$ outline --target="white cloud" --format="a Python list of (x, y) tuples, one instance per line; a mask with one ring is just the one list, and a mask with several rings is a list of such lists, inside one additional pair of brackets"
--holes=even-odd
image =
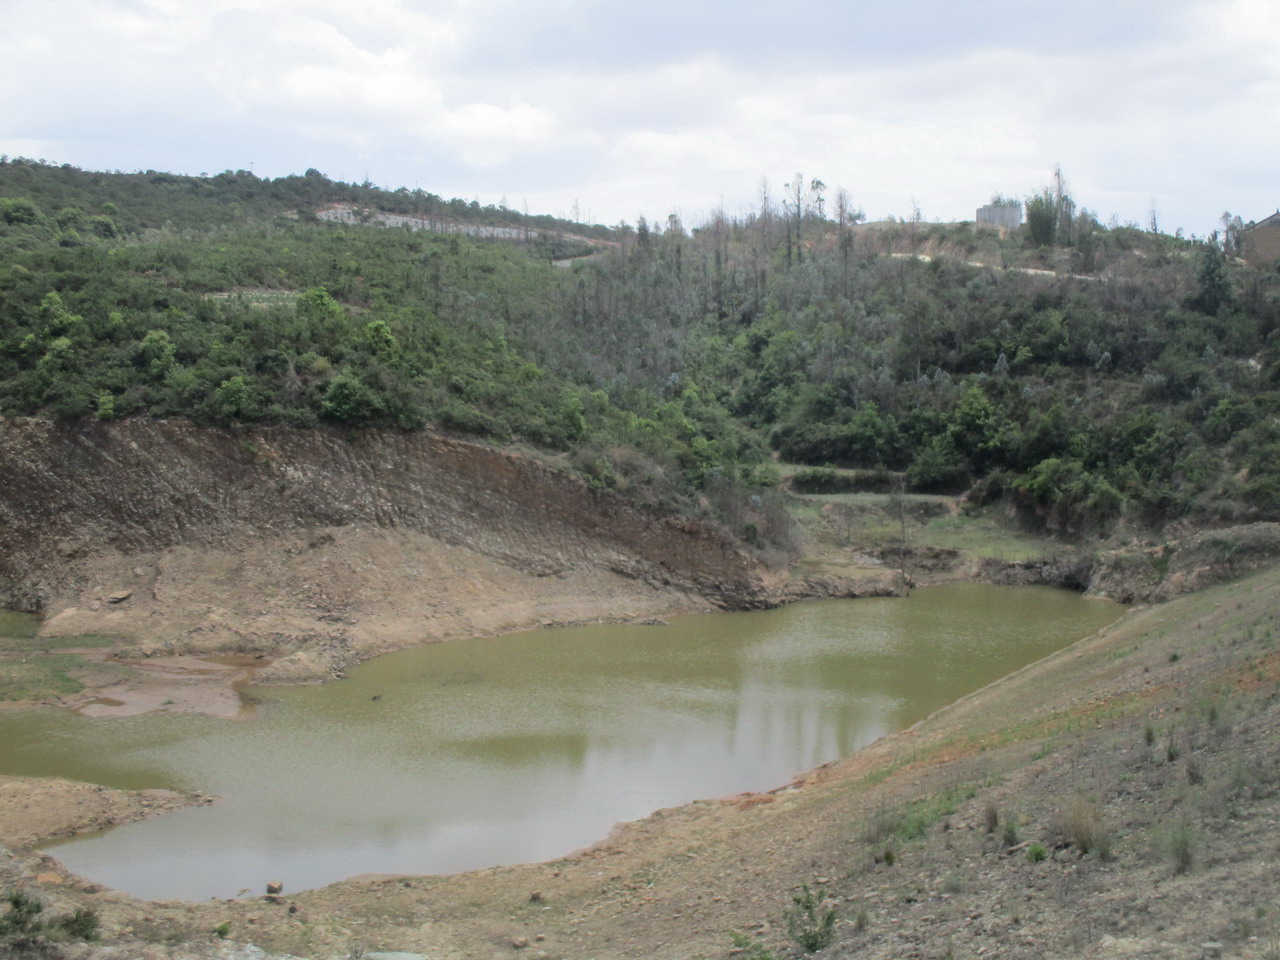
[(848, 187), (870, 215), (906, 214), (914, 196), (928, 217), (965, 218), (994, 191), (1029, 193), (1061, 162), (1081, 202), (1102, 214), (1142, 220), (1154, 193), (1165, 224), (1206, 232), (1224, 207), (1249, 216), (1277, 205), (1272, 165), (1280, 133), (1280, 6), (1269, 0), (1137, 0), (1121, 5), (1092, 0), (1052, 8), (995, 0), (976, 11), (933, 0), (894, 5), (796, 0), (786, 8), (753, 0), (729, 3), (476, 0), (7, 0), (0, 42), (0, 153), (33, 153), (87, 167), (214, 170), (257, 162), (259, 171), (274, 176), (316, 166), (336, 177), (424, 187), (446, 195), (529, 198), (531, 209), (566, 213), (575, 199), (607, 222), (753, 203), (762, 175), (778, 187), (797, 171)]

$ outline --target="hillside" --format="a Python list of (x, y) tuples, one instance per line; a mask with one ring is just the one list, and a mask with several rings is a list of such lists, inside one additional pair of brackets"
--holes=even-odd
[[(768, 458), (895, 472), (911, 491), (960, 492), (1014, 504), (1029, 522), (1067, 539), (1104, 536), (1120, 529), (1150, 536), (1172, 521), (1209, 525), (1280, 518), (1280, 339), (1280, 276), (1273, 265), (1237, 261), (1214, 240), (1198, 242), (1101, 224), (1087, 212), (1005, 236), (967, 224), (888, 223), (868, 231), (805, 200), (687, 229), (679, 220), (609, 229), (567, 224), (410, 193), (332, 183), (317, 173), (266, 181), (241, 173), (206, 178), (91, 173), (19, 160), (0, 162), (0, 245), (6, 263), (0, 274), (0, 414), (110, 421), (135, 416), (185, 417), (200, 423), (423, 428), (565, 452), (588, 481), (674, 504), (701, 496), (741, 536), (787, 551), (744, 506), (776, 482)], [(552, 269), (547, 226), (559, 236), (609, 242), (569, 270)], [(448, 222), (469, 234), (413, 227)], [(317, 215), (346, 210), (340, 223)]]

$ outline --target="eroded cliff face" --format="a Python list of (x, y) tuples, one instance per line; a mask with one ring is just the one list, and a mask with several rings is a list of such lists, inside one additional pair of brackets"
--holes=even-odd
[(684, 518), (646, 513), (617, 496), (528, 458), (426, 433), (344, 432), (273, 427), (232, 431), (169, 421), (68, 424), (22, 418), (0, 423), (0, 604), (46, 612), (46, 634), (103, 632), (133, 640), (143, 648), (297, 654), (277, 668), (284, 679), (337, 669), (350, 658), (413, 642), (569, 620), (642, 619), (679, 609), (756, 606), (765, 602), (764, 570), (721, 530)]

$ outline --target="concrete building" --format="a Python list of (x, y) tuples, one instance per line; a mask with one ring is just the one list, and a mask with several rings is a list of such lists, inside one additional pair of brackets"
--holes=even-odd
[(1023, 209), (1021, 203), (1014, 202), (1006, 204), (987, 204), (977, 209), (976, 218), (976, 224), (993, 226), (1004, 229), (1015, 229), (1022, 224)]
[(1280, 209), (1274, 214), (1245, 228), (1241, 234), (1243, 256), (1253, 264), (1266, 263), (1280, 260)]

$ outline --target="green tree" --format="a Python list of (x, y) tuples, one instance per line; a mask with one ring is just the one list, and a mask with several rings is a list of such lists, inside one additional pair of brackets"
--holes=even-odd
[(221, 382), (214, 392), (217, 415), (224, 420), (251, 420), (256, 418), (259, 412), (254, 387), (244, 375), (235, 375)]
[(1187, 303), (1191, 308), (1203, 314), (1215, 316), (1232, 304), (1233, 296), (1224, 256), (1214, 237), (1205, 245), (1202, 253), (1197, 278), (1198, 290)]
[(1032, 244), (1038, 247), (1053, 246), (1057, 236), (1059, 212), (1053, 192), (1046, 186), (1040, 193), (1027, 198), (1025, 203), (1027, 232)]
[(0, 220), (7, 224), (28, 225), (36, 224), (43, 218), (39, 207), (28, 198), (0, 198)]
[(380, 400), (361, 379), (352, 373), (344, 371), (333, 379), (326, 390), (321, 406), (322, 417), (336, 422), (350, 424), (358, 424), (367, 422), (376, 418), (384, 411)]
[(165, 330), (153, 329), (148, 331), (136, 348), (135, 362), (145, 368), (150, 378), (160, 380), (164, 378), (175, 363), (176, 347)]

